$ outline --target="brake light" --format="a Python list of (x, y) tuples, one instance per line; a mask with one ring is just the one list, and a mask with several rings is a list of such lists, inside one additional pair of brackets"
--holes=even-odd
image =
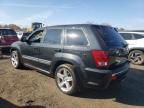
[(2, 43), (6, 42), (5, 41), (3, 36), (0, 36), (0, 42)]
[(108, 66), (109, 62), (109, 56), (107, 52), (108, 51), (98, 50), (92, 50), (92, 56), (96, 64), (97, 68), (104, 68)]

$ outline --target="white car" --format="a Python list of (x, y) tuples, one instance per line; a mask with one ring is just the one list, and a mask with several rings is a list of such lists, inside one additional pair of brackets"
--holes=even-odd
[(120, 32), (120, 33), (124, 39), (125, 39), (128, 44), (129, 50), (130, 51), (129, 54), (128, 59), (134, 64), (140, 65), (144, 63), (144, 32)]

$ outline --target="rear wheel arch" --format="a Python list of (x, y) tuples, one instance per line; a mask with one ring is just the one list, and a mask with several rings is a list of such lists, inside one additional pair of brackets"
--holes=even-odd
[(69, 64), (74, 66), (74, 63), (73, 63), (69, 61), (64, 60), (61, 60), (57, 61), (54, 63), (52, 65), (51, 71), (54, 76), (55, 74), (55, 72), (58, 67), (63, 64)]
[[(50, 71), (51, 71), (52, 75), (55, 76), (56, 69), (61, 65), (65, 64), (69, 64), (73, 66), (74, 72), (76, 76), (79, 83), (81, 83), (82, 79), (81, 79), (83, 76), (81, 68), (81, 64), (76, 61), (68, 59), (62, 59), (64, 60), (59, 60), (57, 61), (53, 64), (51, 65), (53, 65)], [(81, 86), (82, 86), (82, 85), (81, 84)]]

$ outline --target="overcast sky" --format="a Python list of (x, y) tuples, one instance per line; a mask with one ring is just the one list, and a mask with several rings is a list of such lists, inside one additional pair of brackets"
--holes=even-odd
[(86, 23), (90, 22), (100, 24), (109, 24), (115, 26), (122, 27), (128, 29), (144, 29), (144, 0), (0, 0), (0, 24), (8, 24), (13, 23), (17, 24), (21, 26), (30, 26), (33, 21), (42, 22), (47, 25), (67, 24), (78, 23)]

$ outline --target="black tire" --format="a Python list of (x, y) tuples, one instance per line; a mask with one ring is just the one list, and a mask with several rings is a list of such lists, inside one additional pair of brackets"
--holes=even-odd
[[(13, 50), (11, 53), (11, 62), (13, 66), (15, 69), (19, 69), (23, 68), (23, 64), (20, 59), (20, 56), (17, 50)], [(14, 57), (12, 56), (15, 56), (15, 62), (18, 62), (14, 64)]]
[(138, 50), (134, 50), (130, 52), (128, 58), (131, 63), (137, 65), (142, 65), (144, 62), (144, 53), (142, 51)]
[[(57, 87), (61, 90), (59, 91), (62, 91), (64, 94), (73, 95), (78, 92), (78, 88), (77, 77), (74, 71), (74, 67), (72, 65), (68, 64), (63, 64), (59, 66), (58, 67), (55, 72), (55, 79)], [(63, 90), (61, 86), (60, 88), (59, 79), (61, 78), (58, 78), (58, 73), (63, 72), (60, 70), (65, 69), (69, 72), (67, 73), (70, 73), (72, 78), (72, 82), (71, 89), (70, 89), (66, 91)], [(65, 85), (66, 87), (66, 84)]]

